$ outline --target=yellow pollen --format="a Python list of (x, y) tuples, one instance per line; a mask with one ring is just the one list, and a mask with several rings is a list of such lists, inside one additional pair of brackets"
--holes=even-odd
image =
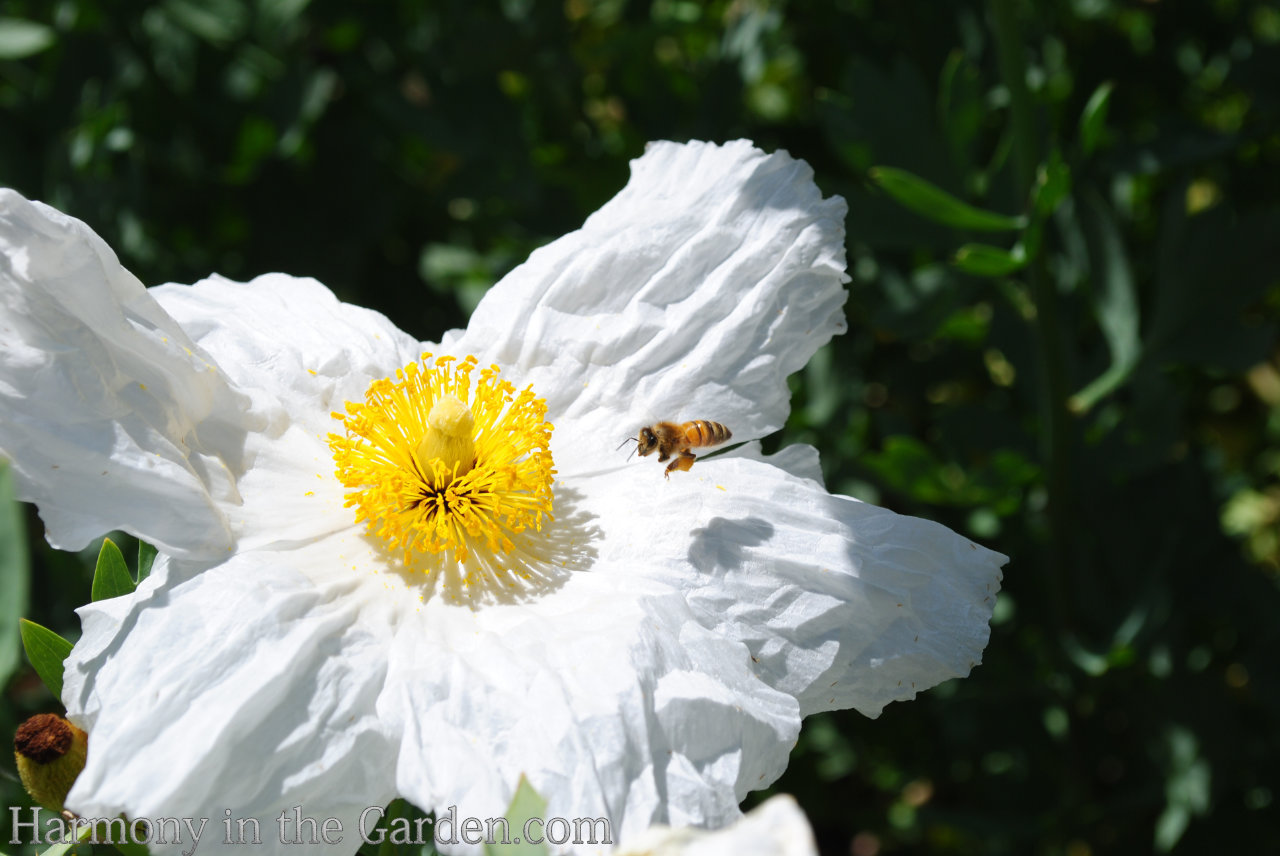
[(415, 566), (415, 555), (451, 552), (455, 561), (464, 562), (471, 552), (482, 546), (493, 553), (512, 551), (511, 535), (529, 529), (541, 530), (544, 520), (551, 520), (553, 463), (548, 447), (552, 428), (545, 420), (546, 404), (528, 388), (518, 393), (496, 365), (480, 370), (478, 380), (472, 377), (478, 362), (473, 356), (462, 360), (428, 355), (396, 372), (395, 377), (375, 380), (366, 391), (364, 403), (346, 402), (345, 412), (332, 415), (344, 423), (345, 433), (328, 435), (338, 478), (348, 490), (345, 503), (369, 532), (403, 555), (406, 566)]

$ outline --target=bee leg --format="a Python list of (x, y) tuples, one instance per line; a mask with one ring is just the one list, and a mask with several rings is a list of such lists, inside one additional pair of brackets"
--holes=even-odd
[(683, 450), (667, 467), (663, 476), (669, 480), (669, 475), (673, 470), (689, 471), (696, 459), (696, 456), (688, 450)]

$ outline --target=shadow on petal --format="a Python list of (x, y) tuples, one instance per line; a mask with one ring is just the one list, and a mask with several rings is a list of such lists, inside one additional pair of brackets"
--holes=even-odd
[(756, 517), (750, 517), (734, 520), (716, 516), (710, 520), (706, 526), (693, 530), (688, 556), (690, 562), (698, 571), (709, 572), (713, 570), (726, 571), (743, 565), (747, 559), (751, 549), (769, 541), (775, 535), (775, 527), (769, 521)]
[(588, 570), (594, 565), (598, 552), (595, 545), (601, 534), (595, 516), (582, 507), (583, 494), (562, 485), (556, 485), (553, 509), (554, 519), (544, 522), (539, 530), (528, 530), (511, 535), (512, 548), (509, 552), (493, 551), (483, 544), (471, 546), (469, 556), (461, 563), (447, 553), (418, 555), (407, 567), (400, 556), (389, 554), (377, 539), (366, 539), (383, 556), (388, 568), (399, 573), (424, 602), (439, 597), (445, 602), (473, 607), (530, 602), (555, 591), (565, 584), (571, 573)]

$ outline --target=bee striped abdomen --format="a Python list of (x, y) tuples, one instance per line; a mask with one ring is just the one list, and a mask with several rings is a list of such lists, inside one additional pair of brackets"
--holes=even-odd
[(730, 439), (732, 435), (729, 429), (721, 423), (707, 420), (693, 420), (682, 425), (686, 441), (690, 447), (702, 447), (720, 444)]

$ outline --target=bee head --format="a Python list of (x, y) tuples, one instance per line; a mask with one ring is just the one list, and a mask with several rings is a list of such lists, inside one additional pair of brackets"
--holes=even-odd
[(651, 427), (646, 426), (640, 429), (639, 435), (637, 441), (637, 451), (640, 456), (645, 456), (651, 453), (658, 446), (658, 437)]

